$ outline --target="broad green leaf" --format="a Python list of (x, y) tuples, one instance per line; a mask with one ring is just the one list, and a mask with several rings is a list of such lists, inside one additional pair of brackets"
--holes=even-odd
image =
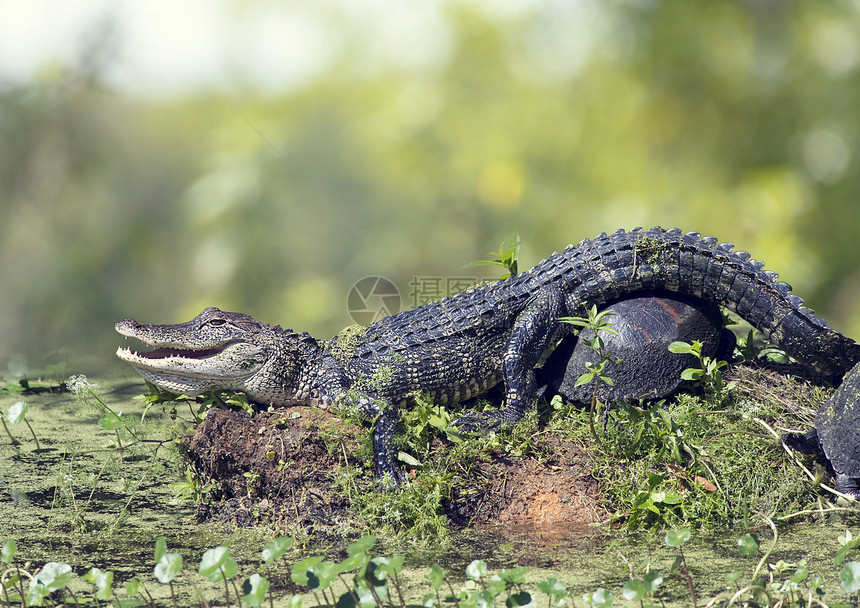
[(417, 467), (421, 466), (421, 462), (409, 454), (400, 450), (398, 453), (398, 459), (402, 462), (409, 466)]
[(107, 572), (103, 571), (98, 568), (93, 567), (82, 578), (87, 582), (91, 583), (97, 587), (96, 598), (100, 600), (110, 600), (113, 595), (113, 590), (112, 586), (114, 577), (113, 572)]
[(845, 563), (839, 575), (842, 587), (849, 593), (854, 593), (860, 590), (860, 562), (854, 561)]
[(702, 369), (688, 368), (683, 370), (680, 377), (684, 380), (693, 381), (699, 380), (703, 376), (704, 372)]
[(264, 577), (257, 573), (253, 573), (249, 578), (245, 580), (242, 586), (242, 590), (244, 594), (241, 598), (242, 602), (253, 608), (259, 608), (264, 604), (267, 592), (270, 586), (270, 582)]
[(291, 573), (291, 580), (298, 585), (308, 586), (312, 573), (312, 569), (324, 559), (322, 556), (311, 556), (294, 564)]
[(294, 539), (290, 537), (279, 537), (267, 543), (262, 551), (262, 557), (266, 566), (270, 565), (285, 555), (288, 550), (293, 546)]
[(17, 547), (16, 542), (12, 539), (8, 539), (3, 545), (0, 549), (0, 561), (7, 564), (12, 562), (17, 551)]
[(644, 599), (648, 592), (647, 586), (643, 580), (638, 578), (627, 580), (627, 582), (623, 585), (622, 593), (623, 597), (629, 601), (634, 601), (638, 602)]
[(680, 341), (675, 341), (668, 346), (668, 350), (674, 353), (681, 354), (695, 354), (690, 344)]
[(666, 532), (665, 543), (666, 545), (672, 547), (680, 547), (690, 539), (691, 535), (690, 529), (686, 528), (671, 530)]
[(583, 599), (593, 608), (611, 608), (613, 604), (611, 593), (603, 588), (599, 588), (595, 592), (584, 594)]
[(134, 597), (138, 595), (142, 589), (142, 585), (140, 581), (137, 577), (134, 577), (128, 581), (125, 592), (128, 597)]
[(467, 567), (465, 572), (467, 577), (472, 580), (478, 580), (486, 574), (487, 570), (487, 566), (486, 562), (479, 560), (473, 560)]
[(108, 431), (112, 431), (120, 428), (123, 424), (121, 414), (116, 414), (112, 412), (108, 412), (101, 418), (98, 421), (99, 426)]
[(548, 578), (543, 581), (539, 582), (537, 586), (539, 591), (551, 596), (557, 596), (567, 592), (566, 586), (561, 582), (553, 578)]
[(182, 569), (183, 564), (183, 560), (181, 555), (175, 553), (165, 552), (158, 561), (154, 569), (154, 576), (161, 584), (167, 584), (173, 581)]
[(31, 583), (35, 582), (36, 584), (44, 586), (51, 592), (61, 589), (67, 586), (72, 579), (72, 569), (69, 564), (54, 562), (47, 562), (36, 575)]
[(357, 554), (348, 556), (346, 559), (341, 562), (339, 567), (341, 572), (348, 572), (360, 569), (370, 560), (366, 553), (359, 553)]
[(517, 567), (500, 570), (497, 575), (500, 579), (511, 585), (521, 585), (525, 583), (525, 576), (529, 568), (522, 566)]
[(756, 535), (748, 533), (739, 538), (738, 543), (738, 551), (745, 557), (752, 557), (758, 552), (760, 545)]
[(308, 586), (310, 590), (315, 592), (320, 591), (324, 591), (330, 587), (340, 571), (337, 564), (327, 560), (321, 562), (308, 570)]
[[(851, 539), (849, 538), (840, 548), (837, 553), (834, 559), (834, 564), (839, 565), (843, 561), (849, 552), (859, 546), (860, 546), (860, 538)], [(846, 532), (846, 536), (850, 536), (850, 532)]]
[(365, 535), (354, 542), (347, 547), (347, 555), (354, 555), (358, 553), (369, 551), (368, 550), (372, 547), (375, 542), (376, 538), (374, 535)]
[(15, 425), (23, 421), (29, 409), (29, 407), (27, 403), (23, 401), (19, 401), (8, 408), (8, 418), (11, 425)]
[(585, 385), (591, 382), (594, 377), (594, 373), (587, 372), (578, 377), (575, 383), (575, 387)]
[(443, 583), (445, 579), (445, 575), (444, 571), (440, 565), (434, 563), (431, 567), (430, 571), (427, 576), (433, 589), (439, 589)]
[(809, 570), (806, 566), (798, 567), (794, 574), (790, 577), (789, 581), (792, 583), (798, 584), (805, 581), (809, 574)]
[(646, 586), (648, 593), (655, 593), (664, 580), (662, 574), (655, 569), (644, 574), (642, 579)]
[(208, 550), (203, 554), (198, 569), (199, 574), (213, 582), (220, 582), (224, 577), (222, 576), (221, 569), (229, 558), (229, 547), (223, 546), (218, 546)]

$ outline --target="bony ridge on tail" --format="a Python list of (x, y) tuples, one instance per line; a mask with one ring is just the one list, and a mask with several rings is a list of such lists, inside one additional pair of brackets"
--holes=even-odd
[[(454, 423), (466, 431), (484, 432), (515, 424), (536, 397), (535, 367), (542, 353), (574, 328), (557, 320), (566, 316), (582, 316), (587, 308), (604, 304), (641, 291), (654, 290), (686, 294), (716, 302), (738, 314), (798, 361), (830, 375), (842, 376), (860, 362), (860, 346), (829, 327), (790, 292), (792, 288), (747, 253), (699, 233), (655, 228), (605, 233), (558, 252), (519, 275), (378, 320), (344, 344), (342, 339), (318, 340), (307, 334), (262, 323), (247, 315), (208, 308), (187, 323), (162, 325), (123, 320), (116, 324), (116, 330), (153, 348), (145, 353), (121, 347), (116, 353), (150, 382), (166, 390), (192, 396), (215, 389), (243, 391), (255, 402), (274, 406), (301, 405), (325, 407), (337, 402), (352, 405), (376, 422), (373, 439), (377, 475), (402, 483), (393, 440), (399, 410), (419, 391), (441, 406), (466, 400), (504, 382), (505, 407), (495, 411), (465, 414)], [(825, 452), (835, 466), (839, 490), (860, 495), (860, 456), (845, 457), (845, 440), (860, 446), (860, 430), (832, 433), (849, 410), (839, 405), (832, 415), (820, 415), (815, 424)], [(846, 380), (860, 387), (860, 373), (856, 367)]]

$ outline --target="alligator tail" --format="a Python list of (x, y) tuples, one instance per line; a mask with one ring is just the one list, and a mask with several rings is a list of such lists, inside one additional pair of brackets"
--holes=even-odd
[(539, 283), (549, 281), (561, 284), (569, 311), (574, 315), (593, 304), (599, 305), (630, 293), (642, 290), (662, 290), (689, 294), (713, 301), (737, 313), (795, 359), (825, 374), (842, 375), (860, 360), (860, 345), (829, 327), (791, 291), (790, 285), (779, 280), (776, 273), (764, 269), (764, 264), (743, 251), (735, 251), (733, 244), (719, 243), (715, 237), (702, 237), (698, 232), (684, 233), (677, 229), (652, 228), (646, 231), (640, 229), (604, 234), (568, 248), (535, 267), (533, 278)]

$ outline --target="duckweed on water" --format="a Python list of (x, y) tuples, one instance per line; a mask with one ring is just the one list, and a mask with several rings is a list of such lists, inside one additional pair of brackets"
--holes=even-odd
[[(305, 604), (346, 608), (404, 608), (408, 606), (482, 608), (504, 603), (508, 608), (545, 605), (552, 608), (582, 604), (595, 608), (611, 608), (619, 596), (642, 607), (647, 605), (740, 606), (799, 608), (815, 605), (828, 608), (824, 578), (811, 572), (804, 559), (796, 563), (773, 561), (779, 538), (776, 526), (769, 522), (774, 538), (763, 551), (757, 535), (746, 533), (737, 540), (736, 553), (750, 565), (751, 575), (739, 570), (724, 576), (724, 587), (713, 596), (702, 597), (693, 573), (702, 565), (689, 563), (683, 548), (691, 539), (690, 529), (668, 530), (662, 543), (676, 554), (664, 562), (650, 557), (635, 569), (621, 552), (617, 554), (628, 566), (628, 577), (613, 588), (600, 587), (580, 593), (554, 577), (534, 580), (526, 567), (501, 568), (493, 574), (484, 560), (472, 560), (460, 574), (451, 574), (435, 563), (417, 578), (408, 574), (403, 556), (370, 557), (376, 537), (368, 534), (347, 546), (344, 558), (334, 562), (321, 555), (300, 558), (292, 552), (293, 538), (281, 537), (265, 543), (255, 567), (239, 567), (227, 546), (220, 545), (204, 551), (195, 572), (179, 554), (168, 550), (164, 537), (157, 539), (148, 574), (137, 575), (120, 582), (113, 573), (94, 566), (79, 576), (68, 563), (50, 562), (35, 570), (17, 559), (17, 544), (10, 538), (0, 548), (0, 561), (5, 569), (0, 574), (3, 605), (48, 606), (110, 603), (115, 606), (158, 606), (168, 598), (171, 604), (208, 606), (222, 596), (227, 606), (233, 603), (254, 607), (279, 605), (300, 608)], [(860, 561), (843, 562), (860, 544), (848, 531), (833, 561), (842, 567), (838, 574), (841, 587), (855, 606), (860, 588)], [(293, 559), (288, 578), (301, 594), (291, 596), (264, 575), (289, 554)]]

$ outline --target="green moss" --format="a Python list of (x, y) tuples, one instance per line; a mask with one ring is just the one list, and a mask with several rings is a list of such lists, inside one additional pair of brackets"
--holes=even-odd
[(367, 330), (365, 326), (355, 324), (346, 327), (342, 330), (331, 340), (325, 343), (325, 347), (330, 351), (337, 361), (343, 364), (349, 361), (355, 354), (357, 347)]
[(634, 243), (634, 269), (641, 263), (646, 263), (650, 265), (658, 265), (662, 260), (661, 252), (665, 250), (673, 247), (671, 244), (660, 241), (644, 235), (640, 235)]

